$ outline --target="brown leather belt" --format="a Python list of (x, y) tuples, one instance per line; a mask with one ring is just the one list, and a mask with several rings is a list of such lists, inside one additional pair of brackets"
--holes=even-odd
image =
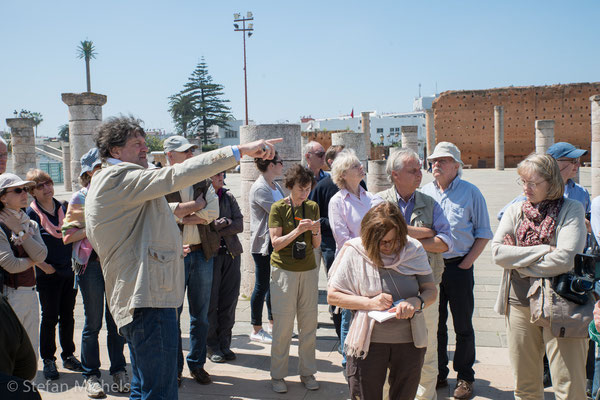
[(196, 244), (194, 245), (190, 245), (190, 247), (189, 245), (190, 251), (194, 252), (192, 251), (202, 250), (202, 245), (200, 244)]

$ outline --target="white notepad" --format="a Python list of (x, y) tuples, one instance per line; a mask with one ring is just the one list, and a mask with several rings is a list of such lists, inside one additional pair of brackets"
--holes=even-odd
[(394, 309), (394, 311), (389, 311), (395, 308), (401, 301), (404, 301), (404, 299), (400, 299), (393, 303), (392, 307), (388, 310), (382, 311), (370, 311), (368, 314), (369, 317), (376, 320), (376, 321), (380, 323), (388, 320), (392, 318), (395, 318), (396, 314)]

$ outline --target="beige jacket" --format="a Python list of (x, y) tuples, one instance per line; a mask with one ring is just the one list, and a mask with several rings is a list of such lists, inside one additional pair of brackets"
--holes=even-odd
[(172, 212), (164, 196), (193, 184), (234, 166), (237, 162), (230, 146), (193, 157), (180, 164), (152, 170), (127, 162), (105, 167), (94, 175), (86, 199), (85, 215), (87, 236), (99, 257), (105, 281), (106, 298), (117, 327), (121, 328), (132, 321), (134, 308), (175, 308), (182, 305), (184, 293), (184, 268), (181, 235)]
[[(583, 251), (586, 240), (586, 229), (584, 219), (584, 210), (582, 204), (577, 200), (566, 199), (558, 215), (555, 233), (549, 245), (539, 245), (523, 247), (504, 245), (503, 240), (506, 234), (514, 235), (522, 219), (522, 201), (513, 204), (505, 211), (492, 241), (492, 257), (494, 262), (504, 269), (503, 275), (496, 303), (494, 308), (500, 315), (505, 315), (508, 301), (511, 270), (518, 270), (521, 275), (531, 277), (547, 278), (556, 276), (569, 271), (573, 268), (575, 255)], [(555, 250), (551, 251), (551, 246), (556, 246)]]

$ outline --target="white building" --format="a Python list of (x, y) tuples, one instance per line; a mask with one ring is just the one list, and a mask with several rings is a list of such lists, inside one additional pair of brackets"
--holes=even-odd
[[(404, 126), (417, 126), (419, 141), (419, 155), (423, 158), (426, 139), (426, 123), (425, 110), (431, 108), (432, 103), (436, 96), (428, 96), (414, 99), (412, 112), (398, 113), (379, 113), (375, 111), (370, 112), (370, 131), (371, 141), (375, 144), (392, 145), (402, 140), (401, 129)], [(330, 131), (349, 130), (357, 132), (361, 131), (361, 118), (359, 114), (352, 119), (349, 115), (339, 117), (315, 119), (301, 123), (301, 130), (309, 132), (316, 131)]]
[[(216, 144), (220, 147), (232, 145), (240, 145), (240, 127), (244, 124), (245, 120), (231, 120), (226, 128), (222, 128), (215, 125), (210, 127), (209, 130), (213, 135), (213, 139)], [(252, 125), (254, 121), (249, 121), (249, 124)]]

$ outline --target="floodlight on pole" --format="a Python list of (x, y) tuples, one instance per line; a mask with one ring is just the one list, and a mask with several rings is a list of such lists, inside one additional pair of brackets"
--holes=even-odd
[[(241, 18), (241, 13), (234, 13), (234, 31), (241, 31), (243, 36), (243, 44), (244, 76), (245, 98), (245, 123), (247, 126), (249, 122), (248, 115), (248, 106), (247, 83), (246, 56), (246, 46), (245, 42), (246, 36), (246, 32), (248, 32), (248, 37), (251, 37), (253, 33), (253, 24), (249, 23), (246, 27), (246, 21), (253, 21), (253, 16), (252, 12), (248, 11), (245, 18)], [(239, 27), (238, 22), (242, 22), (242, 28)]]

